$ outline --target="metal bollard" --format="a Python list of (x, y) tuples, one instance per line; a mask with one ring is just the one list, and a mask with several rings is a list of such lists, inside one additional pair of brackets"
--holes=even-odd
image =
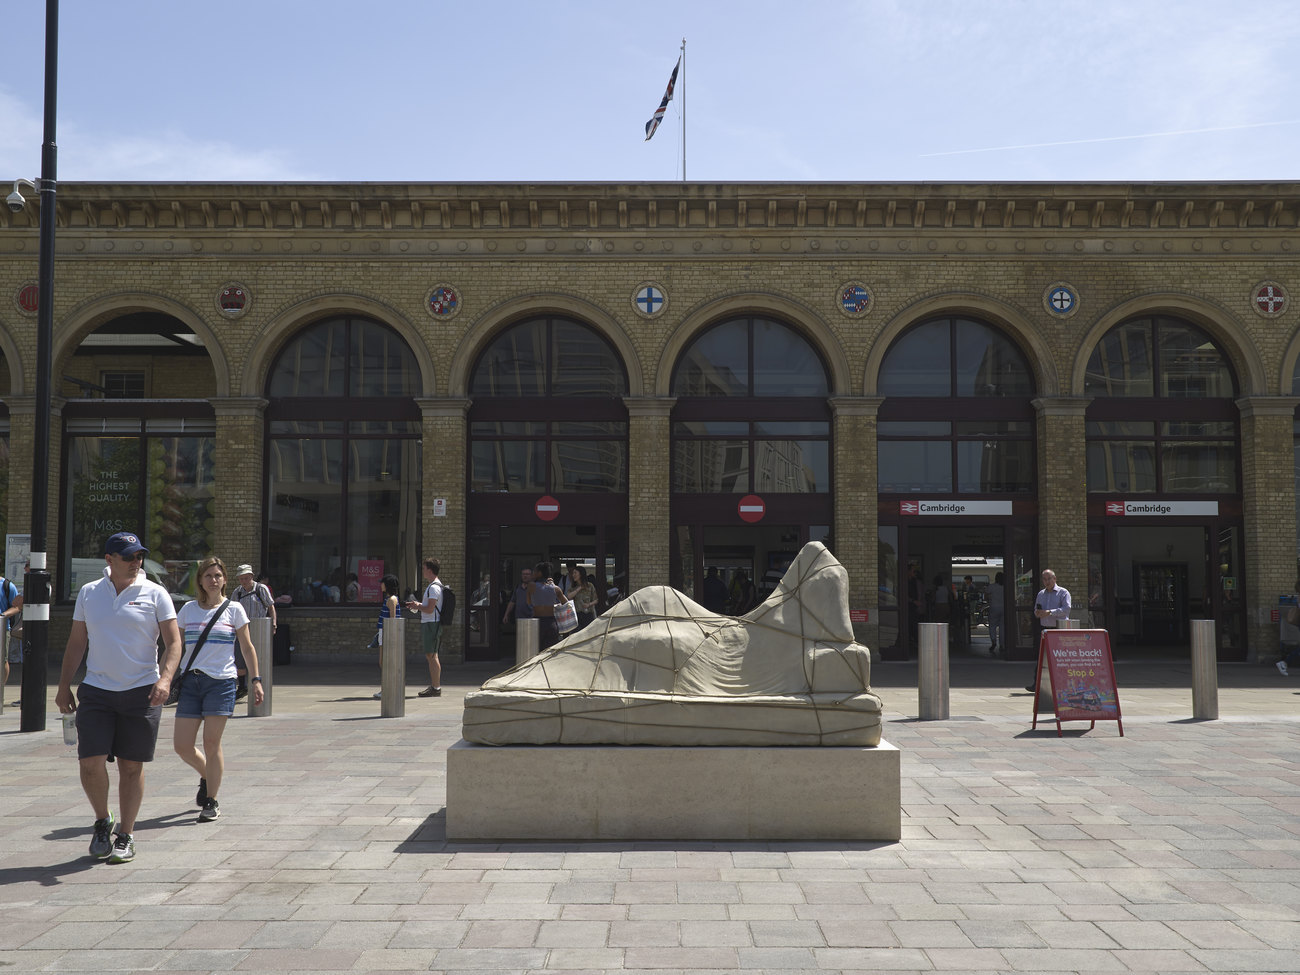
[(269, 617), (250, 620), (249, 627), (250, 638), (254, 646), (257, 660), (257, 671), (262, 680), (264, 698), (261, 705), (255, 705), (253, 689), (250, 685), (247, 700), (247, 714), (251, 717), (272, 715), (272, 705), (273, 683), (272, 679), (273, 641), (271, 621)]
[(533, 618), (516, 620), (516, 666), (521, 665), (538, 654), (539, 643), (539, 622)]
[(403, 717), (405, 712), (405, 618), (385, 618), (381, 633), (381, 717)]
[(1191, 629), (1192, 686), (1193, 696), (1193, 718), (1201, 720), (1215, 720), (1219, 719), (1218, 698), (1217, 659), (1214, 620), (1194, 620), (1190, 621)]
[(918, 628), (919, 636), (918, 677), (919, 719), (949, 719), (949, 688), (948, 623), (919, 623)]

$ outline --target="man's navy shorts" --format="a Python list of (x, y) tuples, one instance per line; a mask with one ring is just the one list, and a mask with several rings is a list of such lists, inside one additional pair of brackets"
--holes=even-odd
[(149, 684), (123, 691), (108, 691), (82, 682), (78, 689), (76, 719), (79, 759), (112, 755), (129, 761), (150, 762), (154, 756), (162, 710), (162, 706), (150, 706), (149, 699), (155, 684)]

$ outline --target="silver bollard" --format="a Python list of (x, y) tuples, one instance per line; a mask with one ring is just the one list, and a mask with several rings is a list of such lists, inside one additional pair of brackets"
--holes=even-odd
[(251, 717), (272, 715), (272, 704), (273, 684), (272, 680), (273, 640), (271, 620), (268, 616), (250, 621), (249, 626), (250, 638), (254, 646), (257, 659), (257, 673), (262, 679), (264, 698), (260, 705), (255, 705), (253, 689), (250, 683), (247, 701), (247, 714)]
[(384, 618), (381, 634), (381, 717), (403, 717), (405, 710), (405, 639), (404, 634), (405, 618)]
[(521, 665), (538, 654), (539, 643), (539, 622), (533, 618), (516, 620), (516, 666)]
[(1192, 686), (1193, 696), (1193, 718), (1203, 720), (1215, 720), (1219, 719), (1218, 699), (1217, 658), (1214, 620), (1194, 620), (1190, 621), (1191, 629)]
[(918, 675), (919, 719), (949, 719), (949, 674), (948, 639), (949, 623), (919, 623), (918, 628), (919, 636)]

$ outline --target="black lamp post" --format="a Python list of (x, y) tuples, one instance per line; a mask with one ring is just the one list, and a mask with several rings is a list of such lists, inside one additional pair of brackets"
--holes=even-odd
[[(47, 527), (54, 288), (56, 173), (56, 131), (58, 0), (46, 0), (44, 103), (44, 132), (39, 186), (40, 202), (36, 395), (33, 459), (30, 560), (24, 586), (24, 658), (20, 731), (29, 732), (46, 730), (47, 666), (51, 590), (51, 579), (47, 564)], [(16, 183), (14, 193), (22, 203)]]

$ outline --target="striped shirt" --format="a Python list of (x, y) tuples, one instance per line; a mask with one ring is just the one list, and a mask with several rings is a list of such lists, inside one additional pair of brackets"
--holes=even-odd
[[(212, 627), (191, 668), (215, 678), (236, 678), (235, 648), (238, 630), (248, 625), (249, 619), (241, 604), (232, 600), (222, 615)], [(180, 667), (184, 668), (199, 637), (217, 608), (203, 609), (196, 599), (186, 603), (176, 615), (185, 645)]]

